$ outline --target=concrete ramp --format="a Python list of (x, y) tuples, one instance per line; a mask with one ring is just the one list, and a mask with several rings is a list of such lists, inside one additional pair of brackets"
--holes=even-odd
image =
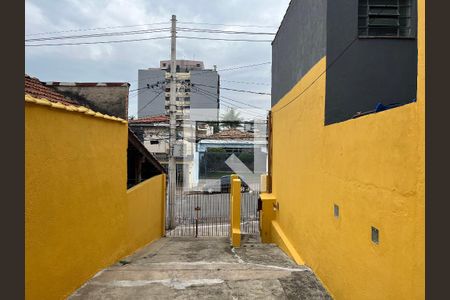
[(257, 238), (249, 236), (243, 236), (241, 248), (231, 249), (228, 238), (216, 237), (194, 238), (190, 237), (168, 238), (161, 239), (140, 250), (131, 256), (100, 272), (72, 295), (69, 299), (231, 299), (332, 299), (309, 268), (296, 264), (275, 245), (259, 243)]

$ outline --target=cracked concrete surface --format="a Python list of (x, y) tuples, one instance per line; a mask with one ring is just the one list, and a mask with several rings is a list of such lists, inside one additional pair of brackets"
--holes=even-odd
[(195, 238), (191, 237), (163, 238), (147, 246), (116, 264), (100, 272), (68, 298), (73, 300), (78, 299), (332, 299), (309, 268), (296, 264), (275, 245), (259, 243), (258, 239), (250, 236), (243, 236), (242, 247), (231, 249), (228, 238), (220, 237)]

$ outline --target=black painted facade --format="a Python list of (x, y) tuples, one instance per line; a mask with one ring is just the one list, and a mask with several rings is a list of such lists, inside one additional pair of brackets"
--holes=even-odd
[(364, 38), (358, 37), (358, 0), (292, 0), (272, 45), (272, 106), (276, 104), (323, 56), (327, 56), (325, 115), (325, 125), (350, 119), (359, 112), (374, 110), (378, 102), (387, 105), (392, 103), (405, 104), (411, 102), (416, 96), (417, 68), (417, 41), (416, 37), (417, 19), (416, 0), (412, 0), (412, 37), (408, 38)]
[(290, 3), (276, 36), (272, 44), (272, 106), (276, 104), (319, 60), (325, 56), (326, 52), (326, 0), (293, 0)]

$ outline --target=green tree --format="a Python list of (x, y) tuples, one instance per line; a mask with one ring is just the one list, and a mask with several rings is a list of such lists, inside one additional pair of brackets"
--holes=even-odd
[(225, 123), (227, 124), (223, 125), (229, 129), (233, 129), (237, 128), (242, 120), (238, 111), (237, 113), (234, 108), (230, 108), (228, 111), (221, 116), (222, 121), (227, 122)]

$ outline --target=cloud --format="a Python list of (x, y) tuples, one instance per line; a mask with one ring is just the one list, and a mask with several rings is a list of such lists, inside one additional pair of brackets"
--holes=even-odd
[[(135, 0), (131, 1), (119, 0), (96, 0), (90, 1), (68, 0), (55, 1), (49, 0), (27, 0), (25, 4), (25, 20), (26, 34), (45, 32), (166, 22), (170, 20), (172, 14), (176, 14), (180, 26), (187, 27), (255, 31), (276, 31), (289, 4), (289, 0), (274, 1), (268, 0), (234, 0), (222, 1), (200, 0), (171, 0), (161, 1)], [(138, 69), (158, 66), (160, 60), (170, 58), (170, 40), (154, 40), (149, 41), (114, 44), (103, 44), (79, 46), (43, 47), (27, 47), (25, 52), (26, 72), (43, 80), (68, 81), (127, 81), (132, 84), (131, 89), (136, 88)], [(206, 68), (217, 64), (218, 69), (235, 66), (271, 61), (271, 43), (250, 43), (178, 39), (177, 44), (177, 58), (182, 59), (196, 59), (205, 61)], [(270, 65), (221, 73), (221, 78), (228, 80), (270, 83)], [(223, 91), (221, 95), (267, 109), (270, 107), (270, 97)], [(249, 85), (227, 82), (225, 86), (233, 88), (270, 92), (270, 86)], [(220, 23), (231, 24), (258, 24), (272, 28), (251, 28), (232, 26), (223, 26), (188, 24), (182, 22)], [(101, 32), (124, 31), (148, 28), (167, 27), (169, 23), (160, 25), (101, 30)], [(235, 38), (240, 36), (231, 35), (203, 34), (189, 33), (189, 36)], [(166, 35), (166, 33), (156, 33), (143, 35), (127, 36), (122, 38), (140, 38)], [(56, 35), (69, 35), (100, 32), (87, 30), (59, 33)], [(130, 100), (130, 114), (136, 113), (136, 101)], [(83, 39), (87, 41), (121, 39), (121, 37), (104, 37), (100, 39)], [(264, 35), (263, 39), (273, 39)]]

